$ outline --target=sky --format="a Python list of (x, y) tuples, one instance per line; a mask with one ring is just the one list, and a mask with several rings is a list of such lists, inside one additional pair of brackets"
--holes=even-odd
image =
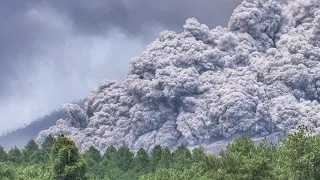
[(2, 23), (0, 30), (0, 134), (21, 127), (59, 107), (64, 103), (72, 102), (87, 97), (92, 89), (103, 79), (117, 80), (121, 81), (125, 78), (129, 59), (140, 55), (149, 42), (154, 40), (162, 30), (172, 30), (181, 32), (186, 19), (194, 17), (200, 22), (206, 24), (211, 28), (221, 25), (226, 26), (234, 8), (243, 0), (165, 0), (159, 1), (151, 0), (39, 0), (0, 0), (0, 19)]

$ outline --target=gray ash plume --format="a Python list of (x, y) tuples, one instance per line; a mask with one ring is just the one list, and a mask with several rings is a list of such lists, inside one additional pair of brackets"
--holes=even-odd
[(144, 148), (148, 150), (157, 144), (167, 147), (172, 148), (182, 143), (192, 146), (203, 144), (211, 144), (220, 139), (227, 138), (246, 133), (252, 135), (265, 136), (280, 132), (288, 133), (300, 124), (307, 124), (316, 128), (320, 126), (320, 33), (320, 0), (292, 0), (282, 4), (274, 0), (256, 0), (252, 3), (245, 1), (234, 10), (227, 27), (219, 27), (212, 29), (194, 19), (187, 19), (183, 32), (179, 34), (171, 31), (163, 31), (157, 39), (149, 44), (140, 57), (131, 59), (129, 71), (125, 82), (103, 81), (89, 96), (84, 109), (76, 105), (65, 105), (63, 108), (68, 117), (57, 121), (56, 125), (40, 133), (37, 139), (40, 144), (48, 134), (56, 135), (64, 134), (73, 138), (83, 150), (93, 145), (103, 151), (112, 144), (117, 147), (127, 146), (134, 150)]

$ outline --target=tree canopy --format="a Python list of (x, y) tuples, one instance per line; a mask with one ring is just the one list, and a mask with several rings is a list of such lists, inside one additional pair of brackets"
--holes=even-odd
[(296, 132), (283, 139), (281, 142), (275, 144), (265, 140), (256, 144), (248, 137), (243, 136), (235, 139), (217, 156), (206, 154), (203, 147), (195, 148), (191, 150), (182, 144), (173, 150), (163, 147), (159, 145), (155, 145), (149, 152), (142, 148), (135, 152), (126, 147), (117, 148), (112, 146), (108, 147), (105, 152), (101, 152), (92, 146), (81, 153), (73, 140), (63, 135), (56, 137), (48, 137), (46, 141), (40, 147), (32, 140), (22, 149), (15, 147), (6, 152), (2, 146), (0, 146), (0, 177), (5, 180), (27, 179), (38, 180), (48, 179), (57, 180), (99, 180), (103, 179), (108, 180), (118, 179), (125, 180), (183, 180), (187, 179), (196, 180), (205, 180), (209, 179), (226, 180), (274, 180), (298, 180), (302, 179), (315, 180), (320, 179), (320, 135), (311, 136), (311, 131), (301, 126)]

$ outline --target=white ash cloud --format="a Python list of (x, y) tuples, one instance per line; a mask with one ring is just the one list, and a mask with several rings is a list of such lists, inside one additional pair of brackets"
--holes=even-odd
[(285, 4), (280, 4), (274, 0), (257, 0), (251, 3), (245, 1), (234, 10), (227, 27), (219, 27), (212, 29), (194, 19), (188, 19), (184, 26), (184, 32), (180, 34), (170, 31), (163, 31), (157, 39), (150, 44), (140, 56), (130, 60), (129, 69), (126, 80), (122, 82), (104, 80), (91, 94), (88, 98), (85, 109), (81, 110), (77, 106), (67, 105), (64, 109), (71, 117), (58, 121), (56, 126), (41, 132), (37, 139), (40, 144), (48, 134), (57, 135), (62, 133), (72, 137), (83, 150), (92, 145), (102, 150), (111, 145), (118, 146), (127, 146), (133, 149), (143, 148), (150, 149), (156, 144), (160, 144), (166, 147), (174, 147), (182, 143), (192, 146), (205, 143), (209, 144), (222, 138), (226, 138), (245, 133), (247, 134), (264, 136), (278, 132), (288, 132), (301, 124), (307, 124), (316, 127), (320, 126), (320, 72), (319, 21), (320, 15), (319, 0), (295, 1), (289, 1)]

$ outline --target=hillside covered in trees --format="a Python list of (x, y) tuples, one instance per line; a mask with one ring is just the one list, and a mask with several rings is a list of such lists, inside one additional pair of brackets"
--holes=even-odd
[[(56, 123), (57, 119), (62, 119), (66, 117), (65, 113), (60, 109), (56, 109), (50, 113), (38, 118), (30, 123), (30, 124), (24, 126), (13, 131), (10, 131), (3, 134), (0, 134), (0, 143), (5, 149), (9, 149), (15, 146), (21, 148), (27, 144), (27, 143), (30, 139), (34, 139), (38, 136), (39, 132), (52, 126)], [(85, 103), (86, 99), (82, 99), (73, 103), (76, 104), (83, 108)]]
[(92, 146), (84, 152), (80, 153), (74, 142), (69, 138), (63, 135), (56, 137), (48, 136), (40, 147), (36, 144), (34, 140), (30, 140), (24, 149), (13, 148), (7, 152), (0, 146), (0, 176), (2, 180), (42, 180), (46, 179), (61, 180), (132, 180), (136, 179), (143, 180), (206, 180), (210, 179), (217, 180), (261, 180), (265, 179), (272, 180), (299, 180), (304, 179), (315, 180), (320, 178), (320, 136), (311, 136), (311, 131), (302, 125), (297, 131), (282, 140), (280, 143), (274, 144), (267, 141), (263, 141), (259, 144), (254, 144), (250, 138), (244, 136), (236, 139), (220, 152), (219, 156), (207, 155), (201, 147), (190, 150), (185, 146), (181, 145), (176, 149), (172, 151), (157, 144), (149, 154), (142, 148), (136, 152), (132, 152), (129, 148), (125, 147), (116, 148), (112, 146), (108, 147), (105, 152), (102, 153)]

